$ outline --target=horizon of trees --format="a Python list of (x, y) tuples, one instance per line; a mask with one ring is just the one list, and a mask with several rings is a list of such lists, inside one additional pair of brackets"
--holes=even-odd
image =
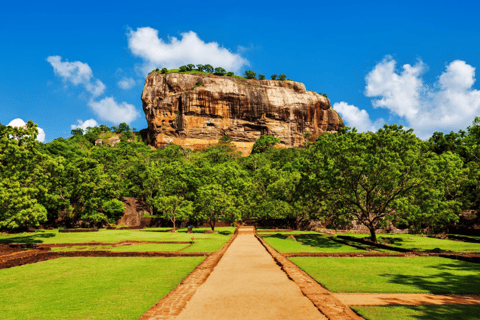
[[(175, 225), (180, 221), (188, 220), (209, 222), (213, 230), (216, 221), (234, 222), (250, 218), (267, 219), (293, 219), (297, 229), (309, 221), (331, 221), (333, 225), (342, 225), (357, 220), (371, 230), (371, 240), (376, 241), (375, 230), (390, 223), (419, 230), (426, 228), (439, 230), (450, 223), (459, 221), (461, 210), (473, 210), (479, 222), (480, 176), (480, 118), (476, 117), (466, 131), (446, 133), (435, 132), (427, 142), (415, 136), (412, 129), (404, 130), (402, 126), (386, 125), (376, 132), (358, 133), (355, 129), (345, 128), (337, 133), (324, 133), (313, 142), (306, 142), (302, 148), (292, 149), (273, 148), (281, 140), (271, 136), (261, 136), (254, 145), (251, 155), (244, 157), (236, 150), (229, 136), (225, 136), (216, 144), (201, 150), (190, 150), (174, 145), (153, 151), (126, 123), (110, 128), (104, 125), (92, 128), (72, 130), (72, 136), (66, 139), (59, 138), (45, 144), (36, 141), (37, 125), (30, 121), (23, 127), (11, 127), (0, 124), (0, 229), (13, 230), (42, 224), (71, 226), (80, 221), (96, 224), (113, 223), (122, 216), (124, 206), (120, 199), (126, 196), (141, 198), (147, 205), (151, 214), (171, 221)], [(112, 148), (107, 144), (95, 146), (95, 140), (107, 138), (119, 134), (121, 142)]]

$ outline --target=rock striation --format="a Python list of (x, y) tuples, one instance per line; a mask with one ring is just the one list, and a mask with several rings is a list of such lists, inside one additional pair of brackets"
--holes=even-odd
[(249, 154), (255, 141), (263, 134), (278, 137), (284, 147), (298, 147), (304, 143), (304, 134), (309, 131), (314, 139), (324, 132), (336, 132), (344, 125), (341, 117), (332, 109), (328, 99), (312, 91), (307, 91), (303, 83), (291, 81), (259, 80), (238, 79), (233, 77), (197, 74), (170, 73), (166, 74), (152, 72), (147, 76), (141, 99), (148, 124), (147, 139), (152, 146), (159, 148), (171, 143), (190, 148), (201, 148), (215, 143), (226, 134), (230, 135), (236, 146), (244, 155)]

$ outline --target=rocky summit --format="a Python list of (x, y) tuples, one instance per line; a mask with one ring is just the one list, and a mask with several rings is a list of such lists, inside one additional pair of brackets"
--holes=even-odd
[(164, 74), (153, 72), (147, 76), (142, 95), (143, 107), (148, 125), (147, 139), (152, 146), (159, 148), (171, 143), (190, 148), (201, 148), (215, 143), (226, 134), (230, 135), (236, 146), (245, 155), (249, 154), (255, 141), (262, 135), (271, 135), (279, 138), (283, 147), (298, 147), (304, 143), (304, 134), (308, 131), (313, 139), (324, 132), (335, 132), (344, 125), (342, 119), (331, 107), (330, 102), (327, 98), (312, 91), (307, 91), (304, 84), (292, 81), (244, 79), (208, 74), (171, 73)]

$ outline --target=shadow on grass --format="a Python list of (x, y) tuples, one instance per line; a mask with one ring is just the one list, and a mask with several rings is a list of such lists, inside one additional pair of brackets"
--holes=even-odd
[(403, 318), (425, 320), (450, 319), (455, 319), (470, 320), (479, 319), (480, 307), (479, 305), (423, 305), (419, 306), (393, 306), (371, 307), (352, 307), (357, 310), (363, 317), (375, 320), (378, 319), (394, 319), (401, 316)]
[(25, 236), (21, 236), (11, 237), (3, 239), (0, 239), (0, 244), (22, 243), (26, 244), (29, 243), (33, 244), (38, 243), (43, 243), (42, 238), (51, 238), (56, 236), (56, 234), (54, 233), (36, 233), (31, 235)]
[[(300, 235), (294, 235), (297, 242), (301, 242), (306, 245), (318, 248), (329, 249), (334, 249), (344, 247), (345, 245), (335, 242), (329, 239), (319, 235), (311, 234), (312, 235), (306, 234)], [(276, 238), (284, 240), (287, 239), (288, 236), (278, 233), (270, 236)]]
[[(426, 268), (438, 270), (438, 273), (425, 275), (386, 274), (382, 274), (379, 276), (390, 278), (388, 281), (391, 283), (406, 285), (435, 294), (480, 294), (480, 277), (478, 276), (480, 273), (480, 264), (461, 261), (455, 261), (455, 262), (440, 264), (433, 266), (426, 266)], [(466, 271), (472, 274), (458, 274), (457, 271)]]

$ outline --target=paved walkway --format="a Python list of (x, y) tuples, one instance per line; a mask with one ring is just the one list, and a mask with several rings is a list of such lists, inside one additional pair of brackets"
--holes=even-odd
[(213, 320), (218, 319), (260, 319), (264, 320), (273, 319), (327, 319), (318, 310), (310, 300), (304, 296), (297, 285), (291, 281), (275, 262), (271, 256), (254, 236), (252, 228), (241, 228), (237, 237), (204, 284), (200, 287), (181, 313), (176, 319), (180, 320), (203, 319)]

